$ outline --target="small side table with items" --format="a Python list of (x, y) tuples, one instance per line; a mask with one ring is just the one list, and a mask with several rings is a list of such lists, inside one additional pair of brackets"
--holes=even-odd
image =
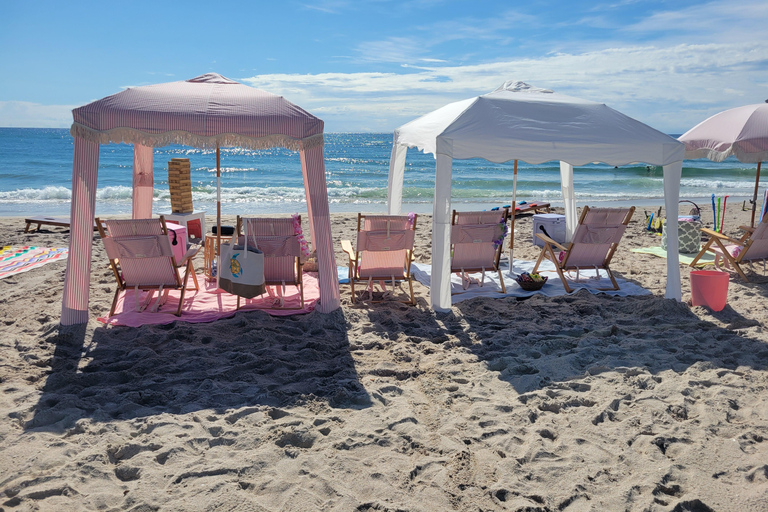
[[(206, 233), (204, 241), (204, 274), (207, 280), (211, 281), (215, 280), (217, 276), (216, 261), (216, 256), (219, 252), (216, 246), (217, 234), (214, 232), (212, 233)], [(222, 232), (220, 244), (228, 244), (235, 230), (233, 226), (221, 226)], [(213, 226), (213, 232), (216, 231), (216, 226)]]
[(204, 233), (206, 233), (205, 218), (205, 211), (193, 211), (195, 212), (183, 213), (160, 213), (165, 217), (166, 221), (177, 223), (186, 227), (188, 236), (194, 238), (202, 238)]
[(217, 249), (216, 244), (217, 238), (217, 234), (213, 233), (206, 233), (204, 241), (204, 273), (205, 277), (208, 281), (212, 281), (216, 279), (216, 269), (214, 266), (216, 259)]

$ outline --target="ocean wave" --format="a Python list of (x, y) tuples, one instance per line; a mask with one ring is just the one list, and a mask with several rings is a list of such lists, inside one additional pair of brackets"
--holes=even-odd
[(17, 203), (47, 201), (71, 201), (71, 190), (65, 187), (57, 186), (49, 186), (41, 189), (37, 189), (29, 188), (10, 191), (0, 191), (0, 202), (10, 202)]
[(736, 190), (740, 190), (748, 193), (750, 188), (754, 188), (754, 180), (750, 183), (743, 180), (731, 180), (693, 179), (684, 179), (681, 180), (681, 187), (687, 187), (699, 189), (704, 189), (713, 191), (725, 189)]

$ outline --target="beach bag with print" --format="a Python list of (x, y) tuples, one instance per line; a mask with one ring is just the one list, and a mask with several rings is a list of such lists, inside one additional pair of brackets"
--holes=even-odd
[(244, 236), (238, 238), (234, 235), (228, 244), (222, 244), (221, 259), (218, 274), (218, 287), (232, 294), (245, 298), (253, 298), (266, 292), (264, 273), (264, 253), (258, 249), (255, 241), (252, 237)]
[[(678, 220), (678, 241), (679, 245), (678, 252), (685, 254), (693, 254), (698, 253), (701, 247), (701, 233), (700, 229), (703, 225), (700, 221)], [(667, 223), (665, 222), (663, 227), (661, 245), (663, 250), (667, 250)]]

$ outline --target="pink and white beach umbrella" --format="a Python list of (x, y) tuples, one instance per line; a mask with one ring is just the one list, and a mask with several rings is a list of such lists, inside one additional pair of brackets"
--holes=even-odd
[(678, 139), (686, 145), (685, 159), (707, 158), (716, 162), (721, 162), (733, 154), (742, 163), (757, 163), (757, 172), (752, 207), (751, 227), (754, 227), (756, 206), (760, 176), (761, 162), (768, 160), (768, 102), (739, 107), (724, 111), (709, 118), (689, 130)]

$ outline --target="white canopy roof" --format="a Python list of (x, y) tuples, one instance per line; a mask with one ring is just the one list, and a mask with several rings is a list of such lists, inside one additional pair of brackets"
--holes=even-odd
[(483, 158), (492, 162), (500, 163), (516, 159), (534, 164), (557, 160), (578, 166), (594, 162), (601, 162), (615, 166), (638, 162), (661, 165), (683, 160), (684, 146), (673, 138), (619, 112), (603, 104), (555, 93), (549, 90), (534, 88), (522, 82), (507, 82), (491, 93), (449, 104), (406, 124), (395, 130), (394, 138), (395, 144), (416, 148), (428, 153), (445, 155), (455, 159)]
[[(388, 198), (390, 214), (400, 213), (406, 151), (410, 147), (434, 154), (436, 158), (435, 196), (433, 206), (431, 301), (433, 308), (444, 311), (450, 308), (450, 237), (452, 160), (478, 157), (497, 163), (520, 160), (533, 164), (556, 160), (561, 162), (561, 187), (565, 206), (567, 234), (569, 241), (576, 224), (576, 214), (573, 167), (595, 162), (618, 166), (638, 162), (664, 166), (664, 190), (666, 211), (677, 211), (682, 163), (686, 146), (673, 138), (602, 104), (558, 94), (546, 89), (538, 89), (521, 82), (507, 82), (493, 92), (477, 97), (449, 104), (402, 126), (395, 131), (390, 167)], [(670, 223), (668, 233), (667, 283), (666, 296), (677, 300), (681, 298), (677, 232), (677, 223)]]

